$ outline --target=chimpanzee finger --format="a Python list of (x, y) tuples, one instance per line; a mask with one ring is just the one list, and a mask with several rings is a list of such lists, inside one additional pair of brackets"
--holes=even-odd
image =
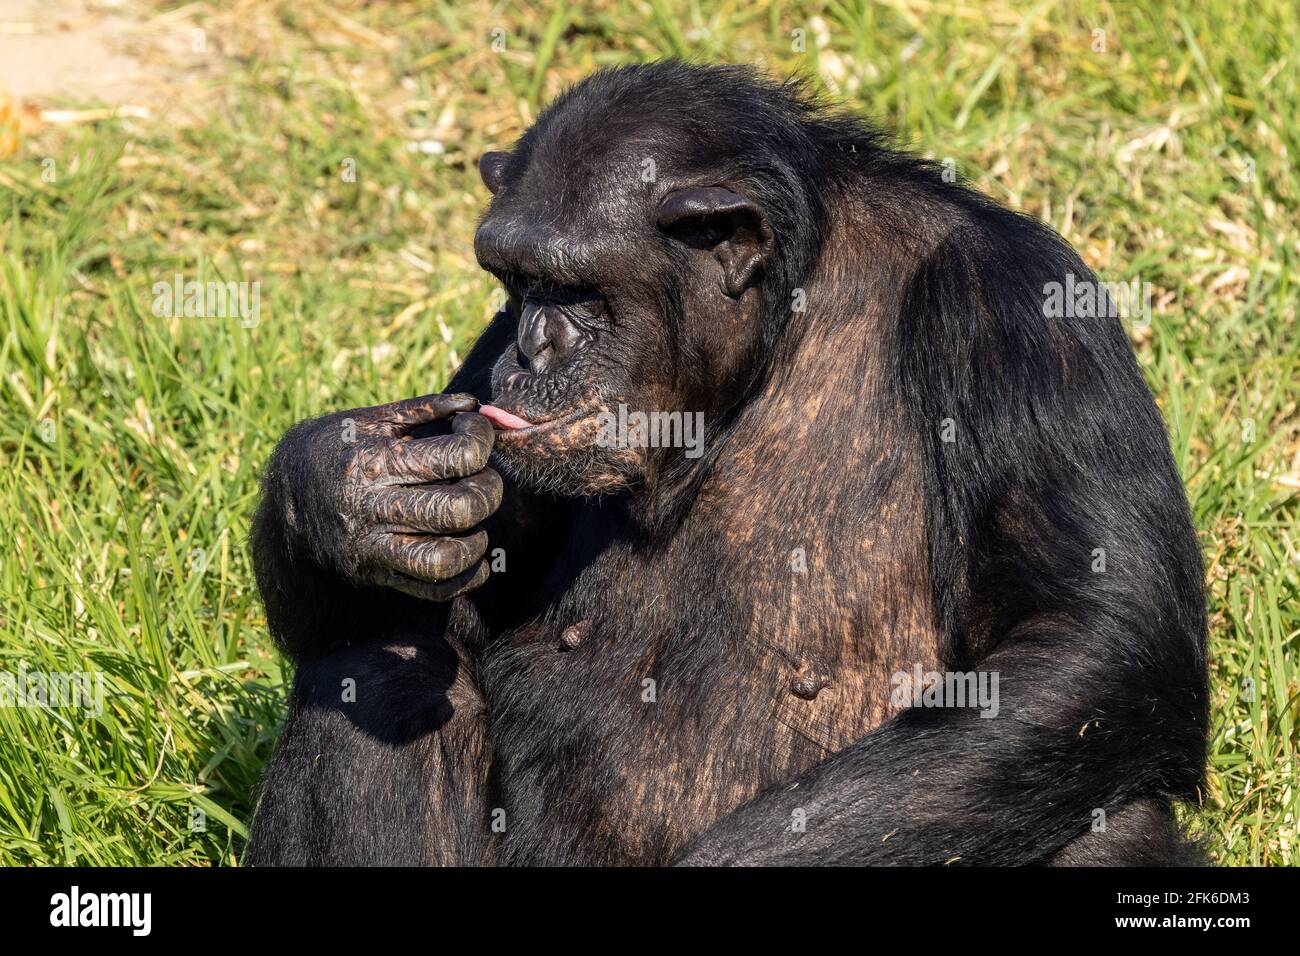
[(477, 409), (479, 403), (473, 396), (465, 393), (435, 394), (397, 401), (381, 407), (377, 411), (384, 421), (396, 427), (396, 433), (401, 433), (415, 426), (443, 419), (457, 412), (471, 412)]
[(481, 415), (458, 413), (453, 420), (453, 435), (414, 439), (404, 439), (384, 448), (383, 453), (389, 456), (388, 469), (389, 477), (412, 482), (418, 482), (465, 477), (481, 471), (487, 466), (494, 440), (495, 432), (490, 421)]
[(479, 524), (496, 511), (502, 502), (503, 482), (495, 470), (486, 468), (477, 473), (452, 484), (393, 487), (381, 489), (370, 498), (370, 508), (375, 520), (398, 529), (439, 534), (467, 531)]
[(372, 559), (386, 572), (395, 572), (427, 582), (444, 581), (455, 577), (473, 566), (485, 553), (488, 543), (487, 533), (481, 530), (465, 537), (455, 537), (400, 534), (387, 534), (379, 537)]
[(485, 583), (489, 576), (489, 568), (487, 562), (481, 560), (477, 565), (455, 577), (441, 582), (425, 582), (394, 571), (375, 583), (427, 600), (445, 602), (474, 589)]

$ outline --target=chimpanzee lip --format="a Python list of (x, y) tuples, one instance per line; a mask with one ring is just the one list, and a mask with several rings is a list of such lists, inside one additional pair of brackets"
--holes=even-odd
[[(522, 438), (532, 436), (576, 421), (595, 413), (597, 409), (586, 406), (580, 406), (564, 412), (557, 413), (551, 417), (539, 420), (529, 418), (524, 420), (532, 421), (529, 426), (521, 429), (496, 429), (498, 441), (517, 437)], [(518, 414), (507, 406), (492, 402), (493, 405), (513, 414)]]
[[(592, 395), (578, 397), (576, 403), (564, 409), (553, 411), (535, 406), (528, 397), (526, 386), (539, 376), (519, 368), (511, 360), (512, 354), (508, 349), (499, 364), (505, 364), (506, 368), (494, 376), (494, 386), (489, 404), (499, 410), (529, 423), (528, 427), (518, 428), (503, 427), (494, 420), (493, 424), (498, 442), (516, 437), (520, 440), (573, 423), (598, 412), (603, 405)], [(522, 382), (525, 388), (518, 389)]]

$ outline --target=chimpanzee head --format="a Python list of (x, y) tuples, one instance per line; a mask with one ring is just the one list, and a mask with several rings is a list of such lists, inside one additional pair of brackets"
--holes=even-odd
[(517, 323), (516, 339), (495, 362), (491, 402), (482, 409), (497, 425), (496, 459), (526, 484), (562, 494), (598, 494), (634, 487), (663, 467), (680, 468), (688, 448), (642, 448), (634, 429), (622, 437), (607, 426), (638, 413), (700, 413), (708, 434), (753, 390), (790, 309), (790, 295), (815, 258), (823, 208), (820, 192), (825, 142), (816, 135), (816, 110), (794, 88), (766, 83), (744, 69), (662, 63), (598, 73), (557, 99), (509, 152), (487, 153), (479, 166), (493, 198), (474, 239), (479, 263), (502, 281), (509, 298), (503, 320)]

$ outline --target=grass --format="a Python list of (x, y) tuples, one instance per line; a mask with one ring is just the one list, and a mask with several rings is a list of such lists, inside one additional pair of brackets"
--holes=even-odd
[[(484, 149), (509, 143), (558, 89), (598, 66), (673, 54), (803, 73), (831, 94), (893, 126), (922, 153), (951, 160), (982, 190), (1057, 227), (1107, 280), (1148, 282), (1155, 290), (1150, 328), (1133, 330), (1137, 354), (1164, 413), (1204, 547), (1211, 604), (1214, 726), (1207, 788), (1189, 819), (1221, 864), (1286, 865), (1298, 862), (1300, 644), (1300, 332), (1297, 327), (1300, 59), (1287, 39), (1300, 29), (1291, 0), (1203, 0), (1196, 4), (907, 0), (766, 6), (743, 1), (604, 0), (579, 6), (468, 2), (362, 4), (299, 0), (183, 9), (210, 39), (203, 71), (171, 108), (140, 118), (42, 126), (0, 170), (0, 541), (0, 671), (102, 672), (103, 712), (53, 707), (0, 707), (0, 862), (11, 864), (235, 864), (241, 856), (253, 788), (284, 711), (286, 668), (270, 645), (245, 545), (259, 472), (279, 434), (297, 418), (437, 390), (490, 314), (492, 284), (473, 267), (472, 227), (485, 198), (473, 162)], [(179, 272), (187, 278), (259, 281), (261, 321), (154, 317), (152, 288)]]

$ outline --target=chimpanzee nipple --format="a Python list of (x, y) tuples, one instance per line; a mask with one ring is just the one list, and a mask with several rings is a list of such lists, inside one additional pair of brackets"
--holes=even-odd
[(789, 689), (792, 694), (804, 700), (814, 700), (822, 690), (831, 685), (831, 680), (826, 674), (824, 668), (814, 661), (808, 660), (801, 660), (797, 666), (796, 672), (789, 683)]
[(585, 620), (568, 627), (562, 632), (559, 643), (562, 650), (572, 650), (580, 646), (590, 634), (592, 626), (590, 621)]

